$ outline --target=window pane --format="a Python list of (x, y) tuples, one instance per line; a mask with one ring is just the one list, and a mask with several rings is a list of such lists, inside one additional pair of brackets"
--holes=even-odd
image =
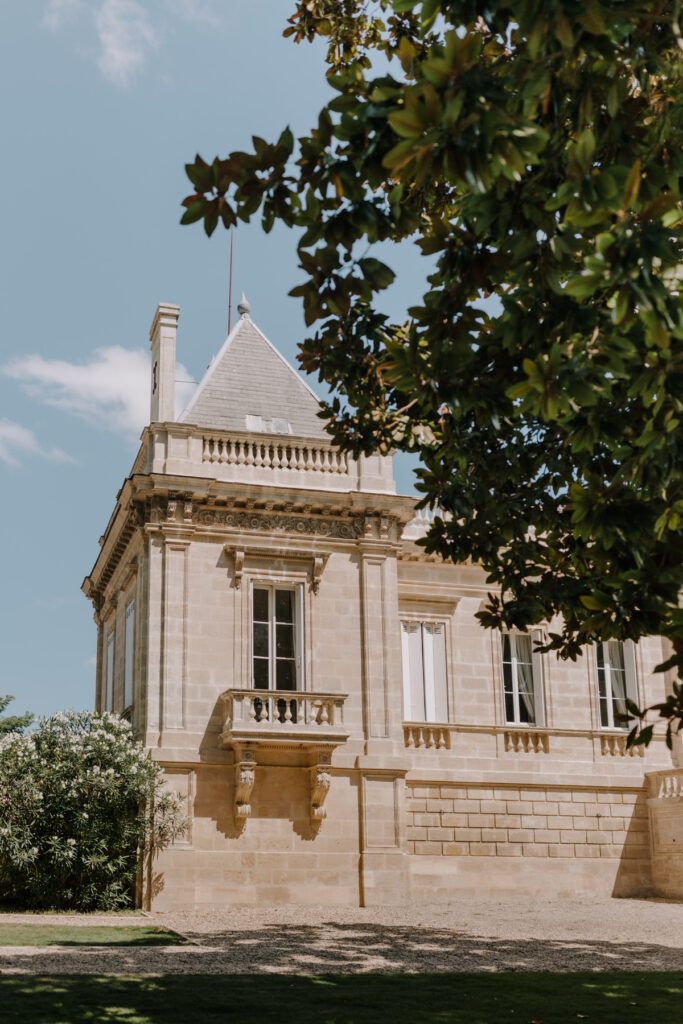
[(601, 697), (599, 701), (600, 709), (600, 714), (601, 724), (604, 728), (610, 726), (609, 717), (607, 702), (605, 699)]
[(254, 623), (253, 630), (253, 653), (255, 657), (260, 657), (267, 658), (269, 653), (268, 649), (269, 627), (267, 623)]
[(608, 661), (612, 670), (624, 671), (623, 643), (618, 640), (611, 640), (606, 643)]
[(522, 662), (531, 666), (532, 662), (532, 647), (531, 636), (516, 634), (514, 637), (515, 651), (516, 657), (518, 662)]
[(275, 608), (276, 620), (279, 622), (290, 623), (294, 623), (294, 592), (290, 590), (277, 590), (275, 597)]
[(265, 589), (253, 588), (253, 617), (254, 621), (267, 622), (269, 617), (268, 612), (268, 602), (269, 592)]
[(512, 674), (512, 666), (510, 662), (503, 661), (503, 673), (504, 689), (506, 693), (510, 692), (511, 693), (513, 689)]
[(278, 659), (276, 662), (276, 687), (280, 690), (294, 690), (296, 687), (295, 670), (295, 664), (293, 660)]
[(511, 662), (510, 638), (509, 634), (505, 633), (506, 634), (502, 634), (502, 658), (503, 662)]
[(505, 700), (506, 720), (509, 722), (515, 722), (514, 707), (514, 703), (513, 696), (511, 692), (505, 691)]
[(268, 660), (264, 658), (253, 658), (253, 684), (255, 688), (262, 689), (267, 689), (269, 684), (268, 675)]
[(290, 625), (283, 625), (279, 623), (276, 626), (276, 656), (279, 658), (294, 658), (294, 627)]

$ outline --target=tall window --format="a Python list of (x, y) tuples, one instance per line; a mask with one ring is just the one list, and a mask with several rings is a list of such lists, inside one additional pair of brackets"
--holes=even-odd
[(105, 691), (105, 710), (111, 711), (113, 707), (114, 666), (114, 653), (115, 633), (113, 629), (108, 635), (106, 643), (106, 668)]
[(295, 690), (302, 688), (303, 676), (301, 661), (301, 622), (299, 589), (258, 584), (254, 584), (252, 592), (252, 685), (257, 689)]
[(125, 650), (124, 673), (124, 708), (130, 707), (133, 702), (133, 681), (134, 659), (134, 639), (135, 629), (134, 625), (135, 615), (135, 599), (133, 598), (128, 603), (126, 607), (125, 618)]
[(401, 623), (404, 693), (404, 720), (409, 721), (444, 722), (448, 721), (445, 637), (444, 623), (417, 622), (405, 621)]
[(528, 634), (514, 633), (503, 633), (501, 639), (502, 667), (506, 723), (515, 724), (543, 724), (542, 665), (540, 655), (533, 652), (534, 637)]
[(626, 700), (629, 699), (637, 703), (637, 687), (634, 644), (630, 641), (610, 640), (597, 645), (596, 652), (600, 721), (601, 727), (629, 729), (629, 722), (619, 717), (627, 714)]

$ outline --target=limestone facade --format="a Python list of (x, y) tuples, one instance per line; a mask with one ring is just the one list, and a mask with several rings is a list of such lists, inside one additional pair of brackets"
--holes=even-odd
[(479, 566), (443, 564), (425, 555), (418, 542), (430, 523), (411, 498), (395, 494), (390, 458), (352, 458), (333, 448), (315, 416), (318, 400), (244, 313), (178, 422), (172, 416), (178, 306), (160, 305), (152, 327), (151, 424), (143, 431), (139, 453), (118, 497), (84, 590), (93, 603), (98, 631), (96, 707), (127, 715), (150, 754), (165, 766), (169, 785), (185, 796), (190, 830), (155, 862), (143, 899), (158, 909), (206, 904), (277, 902), (356, 904), (453, 899), (464, 890), (683, 896), (683, 759), (656, 737), (648, 749), (626, 750), (624, 730), (613, 718), (624, 688), (645, 705), (664, 698), (667, 682), (652, 670), (665, 656), (659, 637), (616, 651), (590, 649), (575, 663), (533, 653), (533, 644), (482, 629), (475, 617), (488, 591)]

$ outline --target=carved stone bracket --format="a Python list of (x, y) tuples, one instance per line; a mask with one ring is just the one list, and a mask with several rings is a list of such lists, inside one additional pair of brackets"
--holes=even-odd
[(244, 825), (251, 812), (250, 797), (255, 783), (255, 756), (253, 751), (249, 749), (237, 750), (239, 759), (235, 765), (235, 783), (234, 810), (236, 822)]
[(331, 785), (332, 776), (330, 772), (331, 754), (322, 752), (318, 755), (317, 764), (310, 769), (310, 809), (312, 825), (319, 825), (326, 816), (327, 812), (324, 804)]
[(240, 590), (243, 578), (245, 554), (244, 550), (232, 548), (230, 545), (225, 545), (224, 550), (226, 554), (233, 557), (234, 563), (234, 569), (233, 576), (235, 589)]
[(329, 558), (329, 554), (323, 554), (314, 556), (311, 578), (311, 589), (314, 594), (318, 593), (320, 584), (325, 567)]

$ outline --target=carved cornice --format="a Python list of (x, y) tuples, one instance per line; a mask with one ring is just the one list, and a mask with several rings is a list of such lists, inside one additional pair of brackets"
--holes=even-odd
[(328, 537), (354, 540), (363, 535), (365, 528), (363, 516), (349, 520), (286, 514), (216, 508), (198, 508), (193, 513), (193, 522), (201, 526), (212, 526), (219, 525), (235, 529), (273, 533), (286, 533), (296, 535)]

